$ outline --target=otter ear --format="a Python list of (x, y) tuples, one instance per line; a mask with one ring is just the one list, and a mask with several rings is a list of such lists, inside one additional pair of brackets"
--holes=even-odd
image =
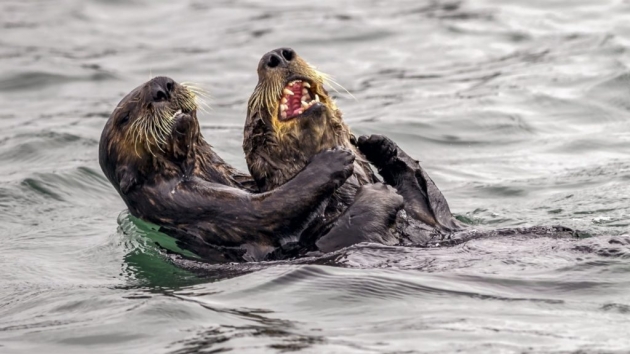
[(122, 194), (127, 194), (132, 188), (136, 186), (138, 182), (136, 172), (125, 166), (121, 166), (116, 169), (116, 178), (119, 184), (119, 189)]

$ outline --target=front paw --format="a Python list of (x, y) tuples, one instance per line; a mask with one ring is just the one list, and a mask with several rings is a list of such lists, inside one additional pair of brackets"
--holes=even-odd
[(195, 122), (193, 116), (186, 114), (180, 112), (173, 117), (171, 135), (167, 138), (168, 144), (168, 148), (167, 152), (171, 153), (175, 159), (180, 160), (186, 159), (190, 154), (192, 150), (191, 146), (192, 146), (194, 139), (194, 126)]
[(195, 118), (190, 115), (185, 113), (179, 112), (173, 118), (173, 126), (172, 130), (174, 135), (179, 136), (185, 136), (190, 134), (194, 127), (195, 122)]
[(390, 139), (382, 135), (372, 135), (370, 136), (362, 136), (358, 139), (357, 146), (369, 161), (374, 164), (377, 168), (382, 169), (394, 162), (397, 156), (398, 146)]
[(355, 156), (350, 150), (339, 147), (336, 148), (324, 150), (313, 157), (309, 163), (308, 166), (317, 170), (317, 173), (326, 173), (334, 184), (336, 188), (342, 185), (353, 173)]

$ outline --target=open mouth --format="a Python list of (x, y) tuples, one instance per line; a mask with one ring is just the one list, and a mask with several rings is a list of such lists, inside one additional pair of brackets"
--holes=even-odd
[(320, 102), (319, 96), (311, 91), (311, 83), (310, 83), (302, 79), (296, 79), (289, 82), (282, 91), (282, 96), (280, 101), (279, 120), (284, 121), (292, 119), (297, 117), (308, 111), (311, 107)]
[(182, 108), (182, 109), (177, 110), (172, 116), (171, 119), (175, 119), (178, 115), (183, 114), (189, 115), (193, 112), (191, 110)]

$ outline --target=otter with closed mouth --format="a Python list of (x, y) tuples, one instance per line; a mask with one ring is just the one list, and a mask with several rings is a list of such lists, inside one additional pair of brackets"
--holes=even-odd
[[(289, 48), (280, 48), (265, 54), (259, 62), (258, 71), (259, 81), (249, 100), (243, 146), (250, 173), (261, 190), (270, 191), (282, 185), (296, 174), (312, 156), (325, 149), (335, 146), (342, 146), (350, 150), (356, 156), (353, 175), (333, 195), (326, 206), (305, 232), (302, 239), (307, 243), (319, 238), (315, 243), (320, 250), (329, 251), (360, 241), (371, 241), (392, 244), (400, 242), (401, 232), (417, 242), (425, 242), (438, 233), (458, 230), (462, 227), (452, 215), (444, 197), (417, 161), (413, 160), (392, 141), (382, 136), (362, 137), (357, 142), (342, 118), (342, 114), (324, 88), (326, 75), (316, 70)], [(396, 227), (396, 232), (387, 232), (379, 237), (372, 234), (358, 235), (363, 231), (356, 221), (351, 227), (344, 217), (348, 215), (360, 215), (374, 208), (380, 208), (381, 215), (397, 195), (403, 196), (405, 212), (414, 222), (413, 229)], [(334, 234), (326, 234), (327, 229), (342, 224), (349, 230), (357, 230), (352, 237), (338, 237)], [(389, 188), (383, 186), (370, 167), (370, 161), (378, 168)], [(365, 196), (367, 190), (371, 195)]]
[(99, 162), (104, 173), (123, 199), (131, 214), (160, 226), (161, 230), (176, 238), (179, 246), (194, 253), (207, 262), (253, 261), (267, 259), (281, 248), (285, 242), (300, 235), (316, 212), (352, 174), (354, 157), (347, 149), (325, 149), (308, 160), (292, 179), (272, 191), (255, 193), (258, 189), (249, 176), (237, 171), (219, 157), (201, 135), (198, 121), (196, 96), (193, 90), (166, 77), (156, 77), (135, 89), (121, 100), (104, 127), (99, 146)]

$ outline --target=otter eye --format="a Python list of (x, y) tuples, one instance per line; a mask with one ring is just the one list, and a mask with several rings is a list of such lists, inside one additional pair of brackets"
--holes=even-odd
[(120, 121), (121, 126), (122, 125), (126, 124), (129, 120), (130, 116), (128, 112)]
[(282, 50), (282, 55), (287, 61), (291, 61), (294, 57), (294, 52), (292, 50), (286, 49), (284, 50)]

